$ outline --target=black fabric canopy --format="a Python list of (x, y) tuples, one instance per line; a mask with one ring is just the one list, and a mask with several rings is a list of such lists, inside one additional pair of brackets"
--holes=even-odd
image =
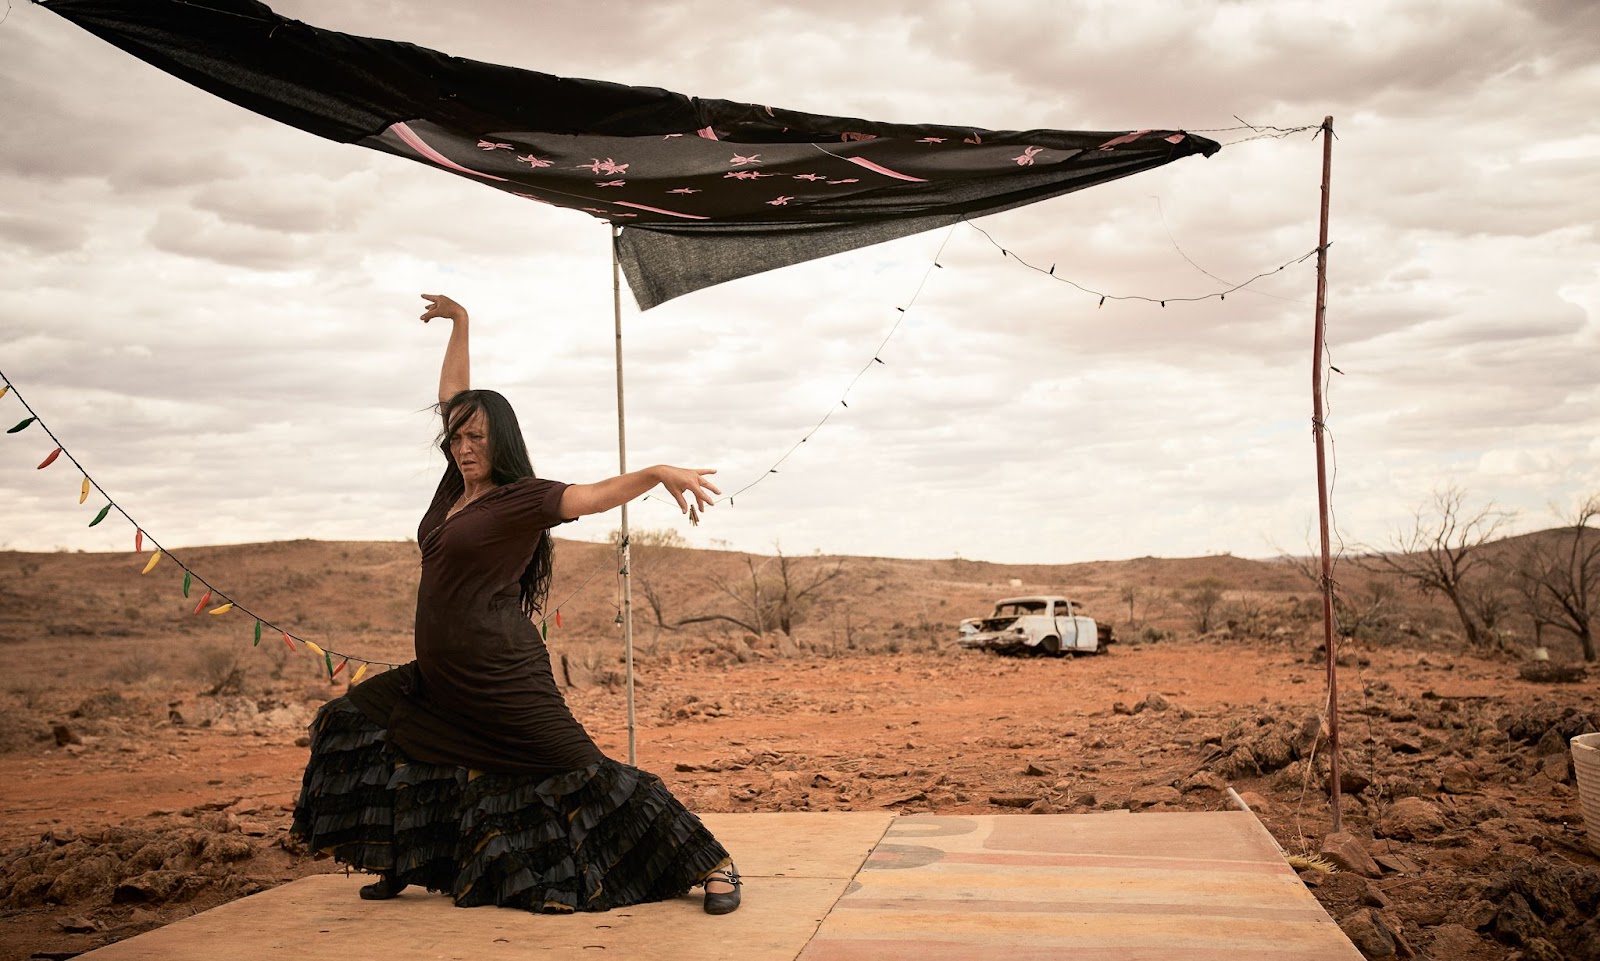
[(535, 202), (573, 208), (622, 227), (618, 255), (638, 303), (644, 309), (706, 286), (1023, 205), (1219, 149), (1218, 143), (1179, 131), (999, 131), (957, 126), (889, 124), (684, 96), (664, 90), (569, 78), (458, 58), (411, 44), (335, 33), (282, 17), (255, 0), (44, 0), (42, 6), (162, 70), (248, 109), (331, 140), (357, 144), (435, 166)]

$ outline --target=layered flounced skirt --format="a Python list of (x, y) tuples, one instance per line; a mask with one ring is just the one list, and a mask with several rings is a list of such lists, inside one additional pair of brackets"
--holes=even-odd
[(458, 766), (416, 762), (388, 743), (383, 729), (342, 696), (321, 708), (311, 727), (311, 754), (291, 830), (312, 848), (361, 871), (392, 873), (396, 880), (450, 895), (461, 907), (497, 905), (551, 913), (597, 911), (680, 896), (730, 857), (695, 815), (685, 809), (653, 774), (607, 759), (582, 769), (550, 777), (482, 772)]

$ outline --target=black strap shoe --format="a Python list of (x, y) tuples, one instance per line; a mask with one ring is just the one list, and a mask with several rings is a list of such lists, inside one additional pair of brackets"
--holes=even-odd
[(359, 891), (360, 897), (365, 900), (385, 900), (395, 897), (409, 885), (405, 882), (398, 881), (392, 873), (382, 873), (376, 882), (363, 886)]
[[(740, 906), (742, 880), (734, 865), (730, 862), (726, 869), (715, 871), (709, 874), (700, 883), (707, 887), (704, 899), (704, 909), (707, 914), (722, 915), (734, 912)], [(709, 891), (709, 883), (719, 881), (733, 885), (733, 890), (725, 893), (717, 893)]]

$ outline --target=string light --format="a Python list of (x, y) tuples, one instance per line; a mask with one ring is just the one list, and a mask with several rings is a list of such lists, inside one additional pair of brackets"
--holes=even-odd
[(1049, 271), (1028, 262), (1017, 254), (1006, 249), (985, 230), (970, 222), (965, 223), (980, 233), (1005, 256), (1056, 281), (1066, 284), (1090, 295), (1100, 297), (1098, 306), (1103, 307), (1107, 300), (1120, 301), (1140, 301), (1158, 304), (1164, 308), (1168, 302), (1199, 302), (1215, 298), (1221, 300), (1229, 293), (1245, 288), (1262, 279), (1304, 262), (1317, 254), (1320, 248), (1315, 248), (1272, 269), (1264, 271), (1242, 282), (1231, 286), (1224, 290), (1202, 295), (1186, 297), (1158, 297), (1130, 294), (1113, 294), (1094, 289), (1054, 273), (1053, 268)]
[[(182, 595), (189, 599), (193, 584), (198, 580), (204, 591), (191, 613), (197, 616), (214, 599), (220, 603), (208, 611), (209, 615), (222, 616), (236, 609), (254, 620), (253, 646), (258, 646), (263, 630), (267, 628), (278, 631), (289, 650), (297, 650), (292, 634), (268, 620), (256, 614), (216, 589), (176, 556), (161, 546), (154, 537), (148, 537), (153, 552), (143, 565), (140, 574), (150, 574), (164, 557), (170, 556), (183, 572)], [(42, 420), (5, 375), (0, 371), (0, 399), (13, 394), (29, 415), (6, 432), (19, 433), (37, 422), (55, 447), (36, 468), (44, 469), (63, 456), (82, 474), (78, 503), (85, 503), (92, 489), (103, 490)], [(324, 661), (331, 680), (352, 661), (359, 665), (351, 677), (351, 684), (360, 679), (374, 664), (390, 670), (399, 665), (322, 648), (302, 638), (302, 643)], [(88, 527), (98, 526), (114, 511), (134, 527), (134, 554), (142, 553), (148, 532), (109, 496)], [(336, 669), (331, 661), (335, 655), (342, 660)]]

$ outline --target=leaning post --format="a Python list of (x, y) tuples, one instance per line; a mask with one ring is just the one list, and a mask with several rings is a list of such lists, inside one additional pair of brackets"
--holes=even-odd
[(1319, 239), (1317, 254), (1313, 365), (1313, 431), (1315, 443), (1321, 555), (1320, 584), (1322, 596), (1328, 700), (1327, 710), (1330, 758), (1330, 807), (1333, 833), (1342, 830), (1336, 651), (1334, 639), (1333, 594), (1327, 473), (1326, 466), (1323, 378), (1325, 331), (1326, 284), (1333, 119), (1328, 115), (1321, 126), (1323, 145)]

